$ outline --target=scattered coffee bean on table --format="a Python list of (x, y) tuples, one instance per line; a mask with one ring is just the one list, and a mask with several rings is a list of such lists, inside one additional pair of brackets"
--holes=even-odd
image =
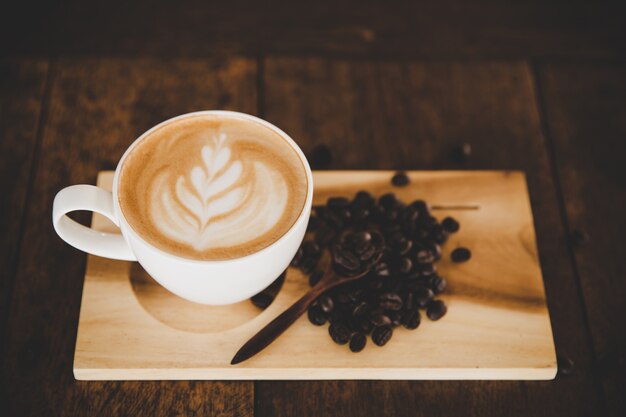
[(259, 293), (251, 297), (250, 300), (255, 306), (261, 309), (266, 309), (273, 301), (284, 282), (286, 274), (285, 270), (281, 275), (266, 288)]
[(471, 251), (468, 249), (464, 247), (460, 247), (455, 249), (454, 249), (451, 254), (451, 258), (453, 262), (459, 263), (468, 261), (471, 257)]
[(338, 344), (342, 345), (346, 344), (350, 340), (352, 333), (351, 329), (345, 324), (341, 322), (335, 322), (329, 326), (329, 333), (333, 341)]
[(391, 338), (393, 333), (393, 329), (389, 326), (382, 326), (374, 329), (372, 333), (372, 342), (378, 346), (384, 346)]
[(447, 308), (444, 302), (440, 300), (434, 300), (429, 302), (427, 306), (427, 316), (430, 320), (434, 321), (438, 320), (446, 314)]
[(360, 332), (356, 332), (352, 337), (349, 344), (349, 347), (351, 351), (356, 353), (362, 351), (366, 345), (367, 341), (366, 335)]
[[(329, 321), (328, 333), (333, 341), (341, 345), (349, 344), (351, 352), (359, 352), (365, 348), (368, 335), (376, 345), (382, 346), (389, 342), (395, 328), (413, 330), (420, 326), (422, 310), (430, 320), (439, 320), (447, 313), (445, 302), (433, 298), (446, 290), (446, 280), (438, 274), (436, 264), (441, 258), (442, 248), (449, 236), (461, 230), (458, 221), (448, 216), (441, 222), (433, 216), (429, 205), (421, 199), (406, 204), (393, 193), (387, 193), (376, 197), (367, 191), (359, 191), (352, 199), (344, 196), (330, 197), (325, 205), (314, 206), (309, 223), (308, 234), (292, 262), (292, 266), (300, 268), (308, 276), (311, 287), (317, 285), (328, 265), (320, 265), (322, 259), (330, 264), (336, 274), (344, 276), (356, 275), (364, 271), (369, 271), (363, 278), (332, 288), (318, 298), (308, 311), (309, 320), (318, 327)], [(457, 262), (468, 261), (472, 254), (465, 248), (456, 248), (451, 257)], [(405, 180), (399, 171), (392, 179), (392, 184), (401, 186)]]
[(402, 171), (399, 171), (393, 176), (391, 181), (392, 185), (399, 187), (402, 187), (408, 185), (410, 181), (410, 179), (406, 173)]

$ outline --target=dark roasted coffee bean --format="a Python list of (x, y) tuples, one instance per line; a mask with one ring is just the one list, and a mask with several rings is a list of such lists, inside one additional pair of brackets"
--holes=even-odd
[(368, 231), (359, 231), (361, 232), (356, 232), (349, 234), (346, 238), (349, 242), (350, 243), (354, 245), (355, 244), (370, 243), (372, 239), (372, 234)]
[(336, 322), (344, 319), (344, 315), (339, 309), (335, 308), (332, 312), (328, 314), (328, 320), (330, 323), (334, 323)]
[(415, 200), (407, 207), (410, 207), (416, 210), (420, 213), (420, 217), (426, 217), (430, 216), (430, 208), (426, 202), (422, 200)]
[(324, 275), (324, 272), (320, 270), (315, 270), (309, 277), (309, 285), (312, 287), (316, 285)]
[(401, 221), (403, 230), (408, 234), (413, 234), (417, 223), (419, 218), (419, 212), (416, 208), (409, 206), (404, 209), (401, 215), (400, 220)]
[(327, 206), (332, 209), (339, 208), (343, 209), (348, 207), (350, 203), (349, 199), (344, 197), (330, 197), (327, 201)]
[(317, 257), (307, 257), (305, 256), (301, 263), (300, 268), (301, 269), (303, 273), (308, 274), (312, 273), (316, 266), (318, 262), (319, 258)]
[(447, 308), (444, 302), (440, 300), (432, 300), (427, 307), (427, 317), (431, 320), (435, 321), (438, 320), (446, 314)]
[(430, 237), (432, 241), (438, 244), (443, 244), (447, 241), (448, 237), (448, 233), (445, 231), (441, 225), (436, 225), (431, 229), (430, 233)]
[(373, 257), (377, 252), (377, 248), (371, 244), (368, 244), (364, 249), (363, 248), (359, 254), (358, 252), (359, 260), (362, 261), (367, 261), (373, 258)]
[(327, 146), (323, 144), (319, 144), (312, 149), (307, 159), (310, 163), (313, 169), (319, 169), (328, 168), (332, 162), (333, 156), (331, 149)]
[(313, 215), (312, 214), (309, 218), (309, 221), (307, 225), (307, 232), (311, 232), (317, 230), (318, 227), (321, 221), (317, 216)]
[(263, 292), (257, 294), (251, 297), (251, 302), (257, 307), (262, 309), (266, 309), (273, 301), (274, 297), (267, 293), (263, 291)]
[(391, 326), (386, 326), (376, 327), (372, 333), (372, 339), (373, 343), (379, 346), (383, 346), (391, 339), (393, 332)]
[(437, 270), (435, 265), (431, 263), (427, 263), (429, 264), (418, 265), (418, 270), (421, 277), (426, 277), (431, 276), (436, 273), (436, 269)]
[(373, 325), (371, 321), (367, 318), (366, 318), (359, 320), (359, 329), (365, 333), (365, 334), (369, 334), (372, 330), (374, 326)]
[(324, 294), (318, 299), (318, 303), (320, 307), (325, 313), (329, 313), (333, 311), (334, 307), (334, 302), (331, 296), (326, 294)]
[(413, 292), (408, 290), (408, 287), (407, 290), (404, 300), (404, 308), (407, 310), (412, 310), (415, 304), (415, 297)]
[(391, 322), (392, 327), (397, 327), (401, 324), (403, 315), (404, 314), (400, 311), (391, 311), (389, 315)]
[(381, 312), (373, 312), (370, 316), (370, 322), (371, 322), (373, 326), (377, 327), (391, 324), (391, 319), (386, 315)]
[(326, 315), (319, 306), (315, 305), (316, 306), (311, 306), (308, 310), (308, 318), (310, 322), (316, 325), (320, 326), (326, 323), (327, 319)]
[(396, 222), (399, 217), (399, 213), (398, 209), (390, 208), (385, 211), (383, 216), (384, 220), (384, 226), (387, 226), (387, 229), (390, 230), (395, 229), (397, 225)]
[(346, 324), (342, 322), (334, 322), (329, 327), (329, 333), (333, 341), (339, 345), (343, 345), (349, 342), (352, 332)]
[(336, 233), (331, 227), (325, 224), (321, 224), (318, 229), (315, 235), (315, 242), (322, 247), (325, 247), (329, 245), (335, 237)]
[(420, 275), (419, 271), (415, 270), (403, 275), (403, 277), (406, 282), (410, 282), (411, 280), (415, 280), (419, 278), (420, 276)]
[(370, 215), (370, 211), (368, 208), (362, 207), (358, 207), (360, 208), (354, 208), (352, 212), (352, 218), (354, 222), (360, 224), (364, 223), (369, 219)]
[(382, 288), (384, 283), (383, 282), (381, 279), (375, 279), (371, 281), (370, 281), (368, 285), (369, 285), (369, 288), (374, 290), (378, 290)]
[(575, 369), (574, 362), (569, 358), (561, 355), (557, 355), (558, 373), (561, 375), (565, 376), (573, 374)]
[(444, 291), (447, 285), (447, 281), (443, 278), (435, 274), (430, 277), (429, 276), (428, 282), (429, 286), (435, 294), (438, 294)]
[(435, 262), (441, 259), (441, 253), (442, 255), (441, 246), (438, 244), (433, 242), (429, 242), (426, 246), (427, 246), (427, 248), (433, 255)]
[(420, 308), (425, 308), (434, 296), (434, 292), (429, 288), (421, 286), (414, 293), (415, 300), (417, 304)]
[(346, 226), (346, 222), (344, 218), (341, 214), (334, 211), (328, 210), (324, 216), (324, 219), (328, 225), (337, 230), (342, 230)]
[(392, 185), (400, 187), (405, 186), (409, 184), (410, 180), (406, 173), (402, 171), (401, 171), (399, 172), (398, 172), (393, 176), (391, 181)]
[(321, 251), (321, 250), (320, 246), (316, 243), (312, 241), (308, 241), (303, 244), (304, 255), (305, 257), (309, 256), (314, 257), (319, 255)]
[(349, 296), (348, 295), (348, 291), (343, 289), (337, 293), (336, 298), (337, 301), (342, 304), (347, 304), (351, 302), (351, 300)]
[(435, 262), (435, 257), (433, 253), (429, 250), (427, 249), (423, 249), (416, 252), (415, 259), (417, 263), (421, 265), (428, 264)]
[(402, 323), (405, 328), (410, 329), (416, 329), (420, 325), (421, 319), (421, 315), (418, 309), (417, 308), (413, 309), (410, 309), (404, 312), (402, 319)]
[(412, 270), (413, 264), (411, 260), (407, 257), (403, 257), (398, 260), (398, 272), (402, 274), (407, 274)]
[(411, 240), (405, 239), (403, 242), (396, 247), (396, 253), (401, 256), (408, 254), (412, 247), (413, 243)]
[(439, 226), (438, 220), (434, 217), (430, 215), (426, 216), (423, 216), (420, 220), (420, 224), (424, 229), (431, 230), (437, 226)]
[(361, 301), (366, 291), (362, 288), (358, 287), (359, 288), (354, 288), (348, 291), (347, 295), (350, 301), (353, 302)]
[(367, 339), (365, 335), (365, 334), (358, 332), (354, 334), (350, 340), (349, 347), (351, 351), (356, 353), (362, 351), (366, 345)]
[(295, 267), (299, 267), (302, 261), (304, 253), (304, 251), (302, 247), (302, 245), (297, 251), (294, 257), (291, 262), (291, 266)]
[(361, 265), (359, 259), (353, 254), (345, 248), (339, 245), (333, 246), (332, 254), (333, 260), (335, 263), (348, 271), (357, 271)]
[(392, 310), (396, 311), (401, 309), (403, 305), (402, 299), (397, 293), (391, 292), (387, 292), (379, 295), (378, 302), (379, 307), (388, 310)]
[(369, 208), (373, 205), (374, 201), (373, 196), (369, 192), (361, 190), (355, 196), (352, 202), (353, 207), (358, 208)]
[(452, 261), (457, 263), (464, 262), (468, 261), (471, 257), (471, 251), (468, 249), (464, 247), (458, 247), (452, 251), (451, 256)]
[(397, 197), (392, 193), (386, 193), (379, 198), (378, 202), (380, 206), (387, 210), (395, 206), (397, 202)]
[(363, 316), (364, 315), (370, 310), (370, 306), (367, 302), (363, 301), (358, 303), (357, 303), (352, 310), (352, 316), (357, 317)]
[(458, 222), (454, 218), (450, 217), (445, 217), (447, 218), (444, 218), (441, 224), (444, 230), (448, 232), (449, 233), (455, 233), (459, 230), (460, 226)]
[(390, 276), (390, 271), (388, 265), (384, 262), (380, 262), (374, 266), (374, 272), (376, 276), (381, 277), (386, 277)]

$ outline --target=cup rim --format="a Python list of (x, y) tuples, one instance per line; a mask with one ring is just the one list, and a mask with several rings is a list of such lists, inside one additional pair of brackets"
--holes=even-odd
[[(288, 237), (295, 233), (297, 228), (304, 220), (311, 208), (313, 196), (313, 178), (310, 166), (303, 152), (297, 144), (286, 132), (269, 122), (258, 117), (245, 113), (226, 110), (203, 110), (183, 114), (170, 118), (155, 125), (137, 137), (125, 151), (118, 163), (114, 174), (112, 192), (115, 211), (120, 222), (124, 223), (132, 233), (133, 237), (162, 256), (176, 261), (197, 264), (221, 264), (236, 263), (262, 256)], [(213, 115), (238, 118), (258, 123), (272, 130), (282, 137), (295, 151), (304, 167), (307, 180), (307, 194), (301, 212), (289, 229), (281, 236), (269, 245), (253, 253), (235, 258), (226, 259), (206, 260), (187, 258), (170, 253), (146, 241), (132, 226), (126, 219), (120, 206), (117, 192), (118, 188), (119, 174), (125, 160), (135, 146), (155, 130), (174, 121), (202, 115)]]

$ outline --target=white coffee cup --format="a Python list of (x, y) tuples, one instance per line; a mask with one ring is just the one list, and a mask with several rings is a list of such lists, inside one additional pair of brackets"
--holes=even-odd
[[(75, 185), (62, 189), (55, 197), (53, 207), (53, 225), (58, 235), (69, 244), (87, 253), (117, 260), (136, 261), (159, 283), (174, 294), (191, 301), (206, 304), (215, 305), (235, 303), (248, 298), (264, 289), (286, 269), (302, 241), (308, 224), (313, 194), (313, 180), (309, 165), (302, 151), (286, 133), (270, 123), (250, 115), (229, 111), (203, 111), (182, 115), (165, 121), (142, 134), (125, 152), (118, 164), (114, 176), (112, 192), (90, 185)], [(285, 139), (297, 153), (306, 171), (307, 181), (307, 192), (304, 208), (295, 222), (286, 233), (270, 245), (252, 254), (234, 259), (210, 261), (183, 258), (166, 252), (148, 243), (130, 227), (119, 206), (118, 185), (120, 171), (127, 156), (136, 144), (153, 131), (163, 125), (182, 118), (206, 114), (241, 118), (259, 123), (273, 130)], [(104, 215), (120, 228), (121, 234), (105, 233), (88, 228), (70, 219), (66, 214), (78, 210), (88, 210)]]

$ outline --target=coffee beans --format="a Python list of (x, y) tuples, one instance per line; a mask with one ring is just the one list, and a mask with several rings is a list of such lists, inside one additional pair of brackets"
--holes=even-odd
[(447, 308), (443, 301), (439, 300), (434, 300), (428, 303), (427, 310), (427, 317), (431, 320), (435, 321), (438, 320), (446, 314)]
[(455, 249), (454, 249), (451, 254), (451, 258), (453, 262), (459, 263), (468, 261), (471, 257), (471, 251), (468, 249), (464, 247), (460, 247)]
[(444, 218), (441, 224), (442, 224), (443, 229), (449, 233), (455, 233), (459, 230), (460, 226), (458, 222), (454, 219), (451, 217), (448, 217)]
[(405, 312), (402, 318), (402, 324), (405, 328), (410, 329), (416, 329), (419, 325), (421, 321), (421, 315), (418, 308), (414, 308)]
[(345, 324), (341, 322), (335, 322), (329, 326), (329, 333), (333, 341), (338, 344), (342, 345), (346, 344), (350, 340), (352, 332), (350, 328)]
[(404, 172), (398, 172), (393, 176), (391, 181), (392, 185), (400, 187), (405, 186), (409, 184), (410, 180), (406, 173)]
[(316, 325), (322, 325), (326, 323), (327, 319), (327, 317), (319, 306), (315, 305), (309, 308), (308, 313), (308, 317), (310, 322)]
[[(360, 191), (351, 199), (342, 196), (329, 198), (325, 205), (314, 206), (306, 240), (296, 254), (291, 264), (309, 275), (310, 286), (316, 285), (324, 275), (323, 270), (328, 259), (336, 275), (351, 276), (369, 270), (363, 278), (334, 288), (321, 295), (308, 312), (309, 321), (318, 326), (329, 322), (329, 336), (338, 344), (349, 344), (351, 351), (358, 352), (366, 347), (368, 334), (376, 345), (382, 346), (390, 341), (394, 328), (415, 329), (420, 327), (422, 312), (431, 320), (440, 320), (448, 312), (445, 303), (435, 297), (446, 289), (446, 280), (438, 274), (436, 264), (441, 259), (442, 247), (450, 235), (460, 230), (459, 222), (448, 216), (440, 223), (424, 200), (417, 200), (406, 205), (395, 193), (386, 193), (376, 198), (368, 191)], [(469, 249), (457, 248), (453, 253), (453, 259), (470, 259)], [(399, 186), (404, 182), (403, 173), (397, 173), (391, 181)]]
[(261, 309), (266, 309), (273, 301), (284, 282), (286, 274), (285, 270), (281, 275), (266, 288), (259, 293), (251, 297), (251, 302), (257, 307)]
[(352, 352), (359, 352), (363, 350), (367, 342), (367, 338), (366, 338), (365, 334), (358, 332), (354, 334), (350, 340), (349, 347)]
[(393, 333), (393, 329), (389, 326), (382, 326), (374, 329), (372, 333), (372, 342), (378, 346), (384, 346), (391, 338)]

